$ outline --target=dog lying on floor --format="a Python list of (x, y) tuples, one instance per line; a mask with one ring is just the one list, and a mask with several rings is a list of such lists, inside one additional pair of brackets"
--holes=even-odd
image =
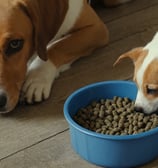
[[(91, 54), (94, 50), (107, 44), (108, 40), (108, 31), (105, 25), (96, 14), (87, 2), (87, 0), (46, 0), (48, 1), (40, 0), (1, 0), (0, 3), (0, 113), (5, 113), (13, 110), (17, 103), (18, 103), (21, 92), (22, 92), (27, 103), (39, 102), (48, 98), (50, 93), (51, 87), (54, 80), (59, 74), (61, 72), (69, 68), (72, 63), (79, 58)], [(32, 57), (35, 59), (30, 63)]]
[(116, 61), (114, 65), (115, 65), (125, 58), (128, 57), (133, 61), (135, 67), (134, 76), (134, 80), (136, 83), (138, 87), (138, 91), (135, 103), (135, 108), (137, 111), (141, 111), (148, 114), (155, 112), (158, 110), (158, 54), (157, 50), (158, 40), (158, 32), (157, 32), (151, 41), (144, 47), (142, 47), (136, 48), (126, 53), (121, 55)]

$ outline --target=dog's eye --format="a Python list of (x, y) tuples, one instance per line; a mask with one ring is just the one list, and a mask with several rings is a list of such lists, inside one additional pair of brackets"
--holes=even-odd
[(153, 86), (153, 88), (148, 86), (146, 88), (147, 94), (153, 95), (158, 94), (158, 88), (154, 88)]
[(15, 53), (19, 51), (23, 48), (24, 40), (20, 39), (17, 39), (9, 41), (9, 43), (7, 45), (5, 52), (6, 55), (10, 55)]
[(147, 88), (147, 94), (153, 94), (158, 93), (158, 90), (156, 89), (151, 89)]

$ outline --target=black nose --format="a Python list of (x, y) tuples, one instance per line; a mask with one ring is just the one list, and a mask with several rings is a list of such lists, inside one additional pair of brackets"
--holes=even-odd
[(0, 108), (5, 108), (5, 107), (7, 103), (7, 97), (5, 93), (1, 92), (0, 93)]
[(139, 106), (135, 106), (134, 109), (135, 111), (139, 112), (143, 112), (143, 108)]

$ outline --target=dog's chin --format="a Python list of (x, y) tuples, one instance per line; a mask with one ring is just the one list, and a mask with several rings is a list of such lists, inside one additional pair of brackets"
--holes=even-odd
[(12, 110), (16, 107), (15, 106), (11, 108), (6, 108), (8, 107), (0, 109), (0, 114), (7, 114), (11, 112), (12, 111), (14, 111)]
[(135, 106), (134, 108), (136, 112), (140, 112), (145, 114), (148, 115), (155, 113), (157, 113), (158, 115), (158, 108), (153, 108), (155, 109), (151, 108), (147, 107), (149, 108), (145, 107), (144, 107), (136, 105)]
[(152, 114), (158, 114), (158, 107), (157, 109), (152, 111), (149, 113), (144, 113), (149, 115)]
[(157, 108), (151, 109), (143, 108), (142, 112), (146, 114), (147, 115), (154, 114), (158, 114), (158, 106)]
[(5, 109), (0, 109), (0, 114), (7, 114), (13, 110), (9, 110), (4, 108)]
[(0, 107), (0, 114), (7, 114), (13, 111), (15, 108), (17, 104), (17, 100), (16, 102), (13, 103), (13, 101), (11, 104), (7, 103), (8, 104), (4, 107)]

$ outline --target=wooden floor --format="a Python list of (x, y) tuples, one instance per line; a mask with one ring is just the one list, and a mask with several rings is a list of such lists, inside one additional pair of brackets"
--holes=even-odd
[[(63, 104), (68, 95), (78, 88), (91, 83), (100, 81), (118, 79), (132, 79), (133, 66), (129, 59), (123, 62), (115, 68), (112, 66), (117, 57), (124, 52), (135, 47), (142, 46), (152, 39), (152, 37), (158, 29), (158, 0), (135, 0), (127, 4), (114, 8), (109, 8), (109, 9), (99, 6), (95, 9), (100, 16), (108, 26), (110, 33), (110, 43), (105, 48), (98, 50), (93, 54), (74, 63), (71, 69), (61, 74), (61, 75), (54, 83), (50, 99), (40, 104), (29, 106), (19, 106), (10, 114), (0, 116), (0, 168), (97, 168), (97, 166), (91, 164), (81, 159), (72, 149), (70, 143), (68, 125), (63, 116)], [(147, 165), (142, 166), (141, 168), (158, 168), (158, 159)]]

